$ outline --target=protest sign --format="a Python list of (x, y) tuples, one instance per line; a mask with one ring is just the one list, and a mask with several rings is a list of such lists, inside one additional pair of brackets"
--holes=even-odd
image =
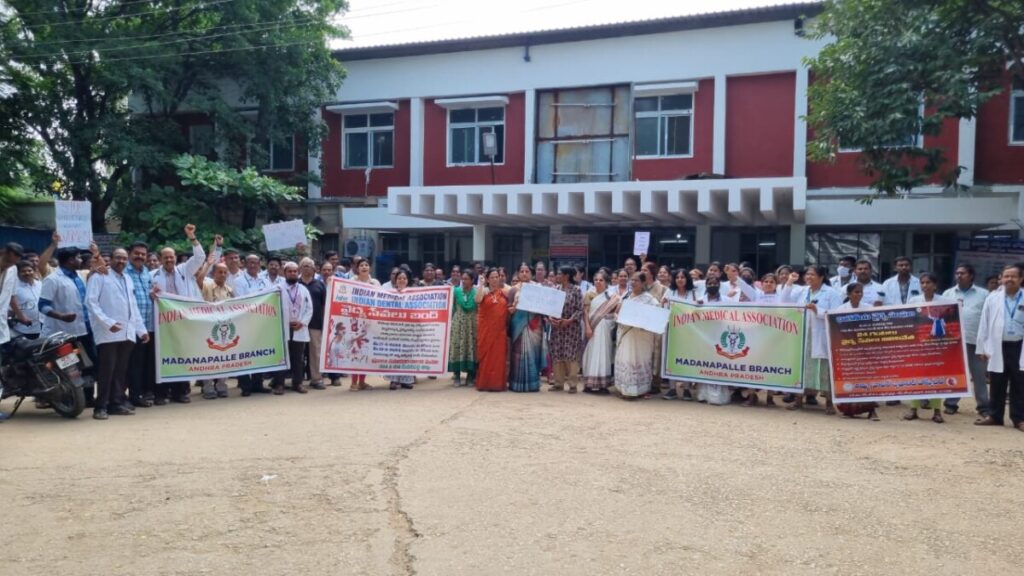
[(958, 302), (926, 303), (833, 312), (828, 315), (828, 339), (831, 368), (833, 401), (837, 403), (891, 400), (923, 399), (970, 396), (971, 390), (967, 372), (966, 348), (962, 336)]
[(330, 280), (325, 307), (324, 343), (319, 358), (321, 371), (361, 374), (406, 374), (439, 375), (447, 371), (450, 313), (452, 306), (452, 289), (445, 286), (407, 289), (400, 293), (361, 282), (334, 277)]
[(216, 303), (209, 303), (163, 294), (156, 300), (156, 347), (158, 352), (157, 381), (172, 382), (214, 378), (224, 378), (288, 368), (287, 342), (281, 292), (277, 289), (263, 292)]
[(648, 254), (651, 233), (648, 231), (639, 231), (635, 232), (633, 254), (640, 255), (644, 255)]
[(658, 334), (664, 334), (670, 314), (670, 309), (639, 303), (631, 299), (627, 299), (623, 303), (618, 315), (618, 323), (629, 326), (640, 328)]
[(561, 317), (566, 296), (566, 292), (537, 284), (528, 283), (521, 285), (518, 297), (517, 309), (554, 317)]
[(66, 201), (56, 200), (55, 205), (56, 232), (61, 238), (59, 247), (69, 247), (88, 248), (93, 240), (91, 217), (91, 201)]
[(263, 230), (267, 251), (284, 250), (293, 249), (299, 244), (306, 244), (308, 241), (306, 237), (303, 221), (298, 219), (294, 220), (263, 225)]
[(664, 344), (663, 377), (678, 380), (796, 392), (803, 390), (803, 371), (806, 324), (804, 308), (800, 306), (738, 305), (702, 306), (673, 301)]

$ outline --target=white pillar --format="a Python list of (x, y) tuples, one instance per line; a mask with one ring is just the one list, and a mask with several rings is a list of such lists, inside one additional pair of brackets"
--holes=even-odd
[[(321, 152), (322, 143), (316, 147), (307, 144), (307, 151), (308, 171), (319, 179), (322, 177)], [(322, 197), (321, 192), (321, 186), (311, 180), (307, 185), (307, 198), (312, 199), (318, 199)], [(321, 112), (318, 107), (312, 114), (315, 123), (320, 123), (322, 120)]]
[(796, 79), (795, 98), (796, 102), (794, 124), (793, 178), (802, 178), (806, 177), (807, 137), (806, 117), (808, 110), (808, 68), (802, 65), (796, 69)]
[(790, 244), (789, 264), (796, 266), (800, 266), (804, 264), (806, 260), (806, 225), (802, 223), (794, 223), (790, 225)]
[(409, 186), (422, 186), (424, 170), (424, 100), (420, 98), (411, 98), (410, 103), (410, 165)]
[(421, 242), (417, 233), (409, 233), (408, 246), (408, 258), (410, 262), (413, 262), (422, 260)]
[(725, 174), (726, 168), (726, 87), (727, 79), (724, 74), (715, 75), (714, 82), (713, 141), (713, 163), (712, 172), (716, 174)]
[(533, 89), (527, 89), (524, 94), (524, 162), (523, 183), (528, 184), (533, 183), (534, 176), (535, 154), (536, 99), (536, 91)]
[(695, 243), (694, 251), (695, 257), (695, 264), (708, 264), (711, 260), (711, 225), (702, 224), (696, 226)]
[(972, 186), (974, 183), (974, 177), (976, 146), (976, 134), (977, 126), (976, 119), (962, 119), (959, 121), (958, 142), (958, 159), (957, 164), (964, 168), (959, 176), (958, 183), (965, 186)]
[(473, 260), (482, 262), (490, 260), (491, 249), (489, 236), (489, 230), (487, 225), (480, 224), (478, 225), (473, 225)]

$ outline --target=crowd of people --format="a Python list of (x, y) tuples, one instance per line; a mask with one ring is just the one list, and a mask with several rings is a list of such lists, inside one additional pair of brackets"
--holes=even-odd
[[(0, 327), (0, 344), (16, 337), (35, 338), (62, 331), (78, 338), (94, 370), (96, 389), (85, 391), (95, 419), (134, 414), (135, 409), (192, 401), (190, 384), (155, 382), (154, 299), (161, 293), (214, 302), (280, 288), (287, 318), (290, 367), (269, 375), (270, 388), (261, 373), (237, 378), (242, 397), (260, 393), (284, 394), (287, 379), (293, 391), (324, 390), (349, 378), (352, 392), (370, 389), (365, 375), (320, 374), (318, 359), (323, 341), (326, 278), (340, 277), (400, 292), (415, 286), (452, 286), (453, 304), (448, 370), (456, 387), (473, 387), (481, 391), (539, 392), (545, 380), (549, 391), (617, 396), (628, 400), (651, 397), (703, 401), (713, 393), (745, 406), (776, 405), (777, 395), (790, 411), (822, 403), (827, 414), (878, 416), (872, 403), (832, 405), (826, 331), (828, 311), (925, 302), (958, 302), (980, 426), (1003, 426), (1007, 401), (1013, 427), (1024, 432), (1024, 375), (1021, 371), (1024, 319), (1023, 265), (1010, 265), (984, 288), (976, 285), (974, 268), (967, 264), (957, 266), (954, 285), (940, 293), (941, 280), (927, 271), (913, 276), (909, 258), (895, 259), (896, 276), (879, 283), (870, 259), (842, 258), (833, 277), (825, 266), (783, 267), (759, 274), (747, 263), (715, 263), (689, 269), (661, 265), (643, 256), (626, 258), (621, 268), (600, 267), (590, 278), (582, 267), (563, 266), (549, 272), (546, 262), (524, 263), (512, 271), (475, 262), (466, 266), (452, 265), (448, 276), (441, 267), (426, 263), (417, 276), (408, 265), (395, 266), (383, 286), (373, 275), (370, 261), (327, 252), (317, 264), (299, 244), (296, 258), (246, 253), (224, 247), (219, 235), (206, 252), (189, 224), (185, 229), (193, 254), (181, 256), (167, 246), (154, 253), (143, 241), (101, 255), (98, 249), (58, 248), (58, 235), (43, 254), (29, 253), (10, 243), (3, 254), (0, 307), (9, 311), (10, 323)], [(806, 307), (809, 315), (803, 395), (662, 380), (661, 335), (618, 322), (618, 312), (626, 300), (654, 306), (669, 306), (673, 300), (711, 306), (720, 303), (784, 303)], [(519, 298), (528, 283), (566, 292), (561, 316), (544, 316), (518, 308)], [(959, 398), (910, 402), (903, 419), (918, 419), (920, 410), (931, 410), (934, 423), (959, 411)], [(226, 379), (199, 382), (203, 399), (225, 398), (230, 394)], [(390, 389), (413, 388), (416, 375), (386, 376)]]

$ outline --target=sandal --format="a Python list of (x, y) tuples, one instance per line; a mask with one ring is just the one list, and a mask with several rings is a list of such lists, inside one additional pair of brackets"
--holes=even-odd
[(916, 410), (910, 410), (903, 414), (903, 420), (910, 421), (917, 420), (919, 417)]
[(941, 413), (937, 412), (936, 412), (931, 419), (933, 422), (938, 423), (940, 424), (945, 422), (945, 421)]

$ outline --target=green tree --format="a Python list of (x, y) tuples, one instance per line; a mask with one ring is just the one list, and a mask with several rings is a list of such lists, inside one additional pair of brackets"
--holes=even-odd
[[(938, 176), (955, 183), (959, 168), (945, 166), (947, 159), (942, 149), (923, 149), (915, 135), (937, 135), (946, 119), (975, 117), (980, 106), (1003, 88), (1007, 72), (1016, 79), (1024, 79), (1024, 0), (830, 0), (812, 28), (811, 37), (829, 42), (817, 56), (806, 62), (816, 79), (809, 88), (808, 122), (814, 134), (808, 148), (811, 160), (832, 161), (840, 146), (861, 149), (860, 168), (874, 178), (875, 195), (891, 195), (912, 189)], [(928, 113), (919, 113), (924, 103)]]
[[(181, 230), (188, 222), (197, 225), (197, 235), (204, 244), (209, 244), (215, 234), (222, 234), (227, 246), (243, 250), (259, 250), (263, 237), (260, 227), (244, 225), (237, 208), (246, 205), (257, 218), (268, 221), (285, 219), (280, 204), (300, 200), (302, 195), (299, 189), (263, 175), (253, 168), (237, 169), (195, 155), (180, 155), (172, 161), (180, 186), (175, 188), (153, 185), (137, 192), (131, 198), (116, 205), (115, 212), (123, 226), (122, 240), (127, 243), (141, 238), (155, 246), (171, 246), (179, 250), (187, 250), (188, 243), (182, 236)], [(314, 238), (320, 235), (320, 231), (307, 225), (307, 237)]]
[(343, 70), (330, 54), (327, 41), (344, 36), (345, 30), (331, 21), (346, 8), (344, 0), (7, 0), (7, 9), (0, 8), (0, 123), (5, 115), (10, 129), (0, 133), (0, 142), (20, 146), (29, 138), (42, 142), (46, 158), (45, 167), (61, 182), (63, 196), (92, 201), (94, 229), (104, 230), (106, 212), (116, 199), (132, 199), (132, 170), (156, 181), (173, 172), (168, 160), (188, 149), (188, 141), (174, 117), (187, 111), (208, 114), (217, 122), (215, 146), (224, 152), (224, 161), (239, 164), (245, 150), (255, 162), (260, 162), (261, 146), (247, 146), (251, 139), (258, 143), (279, 140), (297, 133), (310, 145), (318, 143), (322, 128), (310, 112), (334, 94), (343, 77)]

